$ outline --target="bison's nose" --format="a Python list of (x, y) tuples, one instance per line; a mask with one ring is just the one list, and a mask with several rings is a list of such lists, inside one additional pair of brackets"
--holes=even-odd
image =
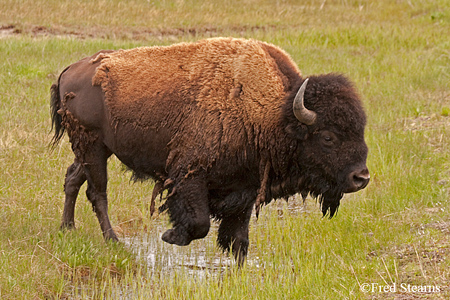
[(368, 184), (370, 180), (370, 174), (367, 168), (363, 168), (358, 170), (354, 171), (349, 174), (349, 185), (348, 192), (355, 192), (366, 187)]

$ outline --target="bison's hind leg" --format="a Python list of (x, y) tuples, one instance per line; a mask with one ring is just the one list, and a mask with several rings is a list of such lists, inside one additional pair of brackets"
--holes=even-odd
[(86, 176), (83, 169), (82, 165), (75, 160), (75, 161), (67, 170), (64, 187), (65, 195), (65, 201), (63, 214), (61, 224), (61, 230), (70, 229), (74, 229), (75, 227), (74, 214), (76, 201), (80, 188), (86, 180)]
[(107, 160), (112, 152), (98, 140), (89, 146), (87, 151), (84, 154), (84, 159), (83, 168), (88, 182), (88, 186), (86, 193), (88, 199), (92, 204), (93, 210), (96, 214), (105, 240), (119, 241), (111, 226), (108, 214), (107, 189)]
[[(108, 215), (108, 206), (106, 193), (107, 183), (107, 159), (112, 154), (102, 143), (97, 140), (85, 148), (82, 157), (77, 157), (74, 162), (67, 170), (64, 187), (65, 193), (65, 202), (61, 225), (61, 229), (71, 229), (75, 228), (74, 214), (76, 201), (81, 186), (87, 181), (88, 185), (86, 192), (87, 198), (92, 204), (93, 209), (98, 219), (105, 239), (116, 241), (118, 240), (111, 226)], [(73, 152), (80, 153), (78, 150)]]

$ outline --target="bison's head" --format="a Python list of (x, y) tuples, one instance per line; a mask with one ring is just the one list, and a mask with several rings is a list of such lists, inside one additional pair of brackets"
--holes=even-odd
[(294, 135), (298, 149), (294, 163), (305, 178), (303, 181), (304, 187), (300, 187), (303, 193), (309, 192), (321, 201), (324, 215), (329, 213), (331, 218), (338, 208), (340, 200), (344, 193), (355, 192), (366, 187), (369, 181), (370, 177), (366, 162), (368, 151), (364, 138), (364, 130), (366, 123), (366, 117), (357, 93), (351, 83), (343, 75), (329, 74), (327, 75), (315, 76), (304, 81), (296, 94), (292, 103), (289, 123), (287, 127), (289, 133)]

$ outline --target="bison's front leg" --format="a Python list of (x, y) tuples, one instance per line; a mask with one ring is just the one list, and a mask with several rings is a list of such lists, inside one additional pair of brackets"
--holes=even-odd
[(181, 246), (188, 245), (192, 240), (202, 238), (206, 236), (210, 227), (210, 213), (208, 205), (208, 192), (206, 183), (202, 178), (196, 177), (189, 177), (183, 179), (175, 188), (174, 194), (169, 197), (167, 201), (168, 210), (173, 227), (173, 229), (167, 230), (162, 236), (162, 240), (171, 244), (175, 244)]
[(242, 211), (234, 215), (228, 216), (223, 218), (221, 223), (219, 227), (218, 236), (217, 240), (221, 248), (225, 250), (232, 248), (232, 252), (239, 266), (242, 266), (245, 261), (246, 256), (249, 243), (248, 235), (249, 229), (249, 222), (251, 215), (253, 206), (251, 206), (246, 208)]

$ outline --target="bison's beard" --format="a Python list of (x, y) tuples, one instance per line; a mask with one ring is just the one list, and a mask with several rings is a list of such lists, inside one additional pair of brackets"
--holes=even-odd
[(313, 198), (318, 199), (324, 217), (327, 216), (331, 218), (335, 215), (338, 209), (342, 198), (344, 194), (341, 187), (343, 185), (335, 183), (334, 180), (327, 179), (323, 176), (312, 176), (306, 181), (310, 181), (309, 182), (307, 190)]
[(314, 198), (318, 200), (321, 206), (321, 209), (324, 217), (327, 216), (331, 218), (335, 215), (337, 211), (344, 193), (341, 187), (342, 185), (338, 184), (332, 179), (327, 179), (321, 174), (313, 174), (312, 172), (305, 176), (304, 174), (295, 176), (297, 174), (293, 172), (290, 177), (282, 179), (283, 180), (273, 183), (270, 190), (271, 194), (267, 200), (280, 198), (288, 199), (288, 197), (297, 193), (301, 193), (305, 197), (309, 194)]
[(319, 200), (319, 202), (321, 205), (321, 209), (324, 217), (328, 215), (330, 219), (334, 216), (337, 211), (340, 204), (340, 200), (342, 199), (343, 195), (343, 193), (335, 190), (329, 190), (324, 193), (317, 196), (312, 195)]

